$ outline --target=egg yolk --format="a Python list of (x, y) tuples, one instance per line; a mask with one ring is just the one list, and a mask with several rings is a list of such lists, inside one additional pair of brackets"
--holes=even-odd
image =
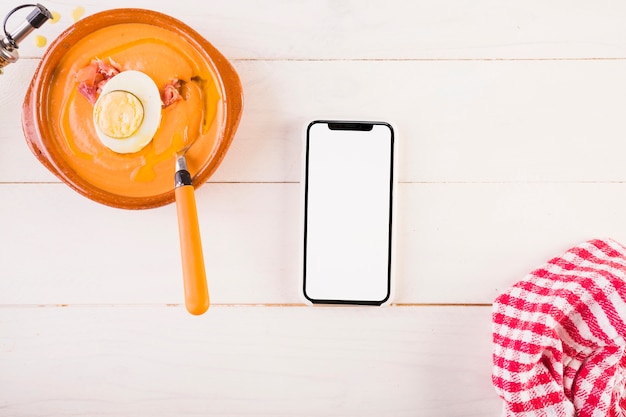
[(141, 102), (137, 97), (130, 93), (125, 91), (113, 91), (100, 97), (93, 110), (94, 120), (96, 124), (104, 134), (112, 138), (121, 139), (130, 137), (141, 126), (144, 115), (144, 110)]

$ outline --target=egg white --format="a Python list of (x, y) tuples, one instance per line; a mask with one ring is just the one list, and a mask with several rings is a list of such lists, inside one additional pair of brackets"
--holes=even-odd
[(110, 79), (104, 86), (98, 99), (95, 104), (94, 109), (98, 107), (100, 99), (110, 92), (115, 91), (125, 91), (135, 96), (141, 103), (144, 112), (142, 122), (135, 132), (125, 138), (118, 138), (110, 137), (100, 129), (95, 119), (95, 112), (94, 115), (94, 124), (97, 136), (105, 146), (115, 152), (124, 154), (137, 152), (151, 142), (159, 127), (161, 119), (161, 101), (159, 89), (151, 78), (143, 72), (131, 70), (121, 72)]

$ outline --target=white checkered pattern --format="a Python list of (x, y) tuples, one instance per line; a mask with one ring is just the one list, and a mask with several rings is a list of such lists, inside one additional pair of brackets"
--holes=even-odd
[(505, 417), (626, 417), (626, 395), (624, 386), (626, 382), (626, 247), (611, 239), (590, 241), (577, 246), (532, 272), (495, 300), (493, 308), (493, 385), (505, 403)]

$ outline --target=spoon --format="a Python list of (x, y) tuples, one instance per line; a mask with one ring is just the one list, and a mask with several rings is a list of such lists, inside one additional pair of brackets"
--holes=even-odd
[(178, 222), (184, 289), (186, 310), (193, 315), (201, 315), (207, 311), (210, 303), (200, 234), (194, 190), (191, 177), (187, 167), (185, 152), (190, 146), (186, 148), (177, 154), (175, 178), (175, 196)]

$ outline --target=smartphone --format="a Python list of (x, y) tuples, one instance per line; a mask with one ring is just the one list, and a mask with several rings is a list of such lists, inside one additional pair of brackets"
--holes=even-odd
[(304, 173), (304, 237), (303, 260), (303, 289), (305, 298), (313, 303), (379, 305), (388, 301), (391, 292), (394, 182), (394, 130), (387, 122), (328, 121), (318, 120), (309, 124), (306, 133)]

